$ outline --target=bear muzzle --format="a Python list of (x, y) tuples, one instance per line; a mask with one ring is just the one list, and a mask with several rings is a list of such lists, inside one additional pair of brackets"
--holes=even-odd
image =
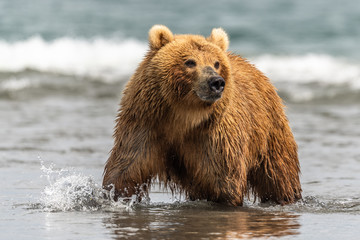
[(198, 85), (195, 91), (197, 95), (201, 100), (209, 103), (213, 103), (222, 97), (222, 94), (224, 90), (225, 86), (225, 80), (220, 76), (216, 74), (216, 75), (209, 76), (202, 80)]
[(199, 98), (203, 101), (210, 103), (212, 103), (221, 98), (225, 87), (225, 82), (224, 78), (219, 75), (212, 67), (208, 66), (203, 68), (201, 73), (200, 78), (196, 85), (195, 90), (196, 93)]

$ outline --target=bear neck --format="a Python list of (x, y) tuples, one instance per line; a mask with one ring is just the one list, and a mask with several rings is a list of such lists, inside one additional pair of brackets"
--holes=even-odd
[(163, 133), (166, 140), (171, 143), (178, 142), (183, 142), (186, 136), (195, 131), (204, 132), (206, 127), (204, 123), (209, 122), (210, 117), (213, 112), (212, 109), (200, 109), (179, 107), (173, 106), (169, 112), (168, 116), (162, 120), (163, 124)]

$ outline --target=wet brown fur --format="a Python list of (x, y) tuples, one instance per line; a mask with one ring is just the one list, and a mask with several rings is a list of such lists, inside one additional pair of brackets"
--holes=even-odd
[[(225, 32), (221, 29), (214, 29), (210, 37), (206, 38), (195, 35), (173, 35), (165, 26), (154, 26), (149, 33), (150, 50), (126, 86), (121, 103), (114, 134), (114, 146), (105, 167), (103, 186), (109, 190), (114, 184), (116, 196), (128, 197), (134, 194), (145, 194), (152, 181), (156, 179), (175, 190), (183, 191), (191, 200), (202, 199), (234, 205), (242, 205), (244, 197), (250, 190), (264, 202), (270, 200), (281, 204), (292, 203), (301, 197), (301, 188), (299, 178), (300, 171), (296, 144), (283, 109), (283, 104), (269, 80), (252, 65), (239, 56), (227, 52), (228, 40)], [(195, 93), (202, 78), (201, 67), (212, 66), (215, 61), (220, 61), (220, 68), (216, 71), (227, 82), (221, 98), (213, 103), (202, 101)], [(190, 58), (196, 60), (197, 66), (193, 69), (187, 69), (183, 63)]]

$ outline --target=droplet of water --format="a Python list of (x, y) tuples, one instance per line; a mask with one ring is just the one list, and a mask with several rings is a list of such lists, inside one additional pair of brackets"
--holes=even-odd
[(127, 202), (113, 200), (113, 191), (104, 190), (100, 185), (95, 182), (91, 176), (87, 176), (80, 172), (74, 170), (64, 169), (60, 169), (56, 170), (53, 165), (46, 167), (42, 162), (41, 169), (45, 175), (41, 175), (47, 178), (49, 185), (46, 186), (43, 192), (40, 200), (42, 208), (46, 211), (85, 211), (112, 210), (128, 208), (128, 209), (132, 207), (133, 201)]

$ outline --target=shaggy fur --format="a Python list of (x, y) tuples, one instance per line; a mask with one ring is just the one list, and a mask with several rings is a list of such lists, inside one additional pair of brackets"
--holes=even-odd
[[(282, 102), (269, 80), (252, 65), (242, 58), (227, 51), (229, 40), (223, 29), (214, 29), (208, 38), (196, 35), (173, 35), (169, 29), (164, 26), (155, 25), (149, 32), (149, 40), (150, 50), (126, 86), (121, 103), (114, 134), (114, 146), (105, 167), (103, 185), (107, 190), (114, 186), (117, 197), (129, 197), (136, 193), (139, 197), (147, 191), (151, 181), (157, 178), (167, 186), (185, 193), (191, 200), (202, 199), (234, 205), (242, 205), (244, 196), (251, 190), (263, 202), (270, 200), (281, 204), (292, 203), (301, 198), (301, 188), (299, 178), (300, 171), (296, 144), (283, 109)], [(206, 67), (225, 80), (225, 86), (220, 99), (212, 101), (205, 101), (198, 96), (206, 93), (204, 89), (209, 78), (203, 71)], [(186, 65), (189, 59), (196, 63)]]

